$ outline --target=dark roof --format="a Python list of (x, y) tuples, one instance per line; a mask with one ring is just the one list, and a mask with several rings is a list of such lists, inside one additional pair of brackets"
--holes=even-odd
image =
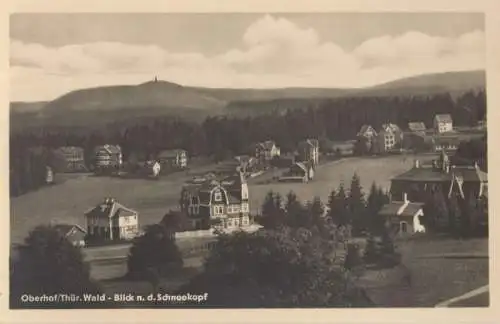
[(469, 166), (455, 166), (457, 167), (452, 167), (451, 172), (456, 176), (461, 177), (464, 181), (469, 182), (487, 182), (487, 173), (483, 171), (480, 170), (479, 167)]
[(435, 144), (446, 144), (459, 145), (460, 143), (461, 142), (459, 137), (457, 136), (452, 136), (435, 136), (432, 138), (432, 142)]
[(126, 207), (118, 202), (114, 201), (109, 203), (104, 202), (89, 210), (85, 214), (86, 216), (90, 215), (100, 217), (106, 217), (111, 218), (121, 214), (125, 212), (134, 215), (139, 214), (135, 211)]
[(161, 151), (158, 155), (158, 158), (174, 158), (178, 156), (178, 155), (186, 152), (185, 150), (179, 149), (173, 149), (171, 150), (165, 150)]
[(402, 201), (395, 201), (383, 206), (379, 212), (380, 215), (387, 216), (406, 216), (410, 217), (414, 216), (417, 212), (423, 208), (424, 203), (418, 203), (410, 202), (406, 203)]
[(452, 122), (452, 118), (450, 114), (439, 114), (435, 116), (435, 120), (437, 120), (439, 122)]
[(451, 181), (451, 174), (444, 173), (442, 170), (435, 169), (430, 167), (420, 167), (418, 168), (413, 168), (403, 173), (392, 178), (392, 180), (404, 180), (420, 182), (428, 182), (447, 181)]
[(425, 131), (426, 129), (426, 127), (424, 123), (422, 122), (409, 122), (408, 125), (409, 130), (414, 131)]
[(64, 154), (71, 155), (82, 154), (84, 153), (84, 149), (82, 147), (68, 146), (64, 146), (57, 148), (56, 151)]
[(364, 135), (369, 129), (373, 129), (372, 130), (375, 134), (376, 132), (372, 126), (370, 125), (363, 125), (360, 129), (359, 133), (358, 131), (358, 136), (360, 135)]
[(86, 231), (81, 227), (77, 225), (63, 224), (58, 224), (53, 226), (58, 232), (65, 236), (70, 235), (72, 230), (75, 229), (83, 233), (86, 233)]
[(266, 140), (268, 141), (261, 142), (257, 144), (257, 146), (262, 148), (266, 150), (270, 150), (275, 146), (276, 146), (275, 142), (271, 140)]
[(112, 145), (106, 144), (105, 145), (97, 146), (95, 149), (96, 153), (98, 151), (104, 150), (108, 152), (110, 154), (117, 154), (121, 153), (121, 149), (120, 146), (116, 145)]

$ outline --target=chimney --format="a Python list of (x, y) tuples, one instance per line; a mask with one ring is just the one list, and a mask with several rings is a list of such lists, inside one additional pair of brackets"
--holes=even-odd
[(474, 167), (475, 169), (479, 169), (478, 162), (476, 161), (474, 161)]
[(450, 172), (450, 167), (451, 166), (447, 165), (445, 167), (445, 172), (448, 173)]
[(407, 193), (405, 193), (407, 192), (403, 193), (403, 200), (405, 203), (409, 202), (408, 198), (407, 197)]
[(419, 168), (420, 166), (420, 162), (418, 159), (414, 161), (414, 168)]

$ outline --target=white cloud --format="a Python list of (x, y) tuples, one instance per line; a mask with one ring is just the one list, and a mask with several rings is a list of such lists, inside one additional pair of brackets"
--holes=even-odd
[(184, 53), (172, 52), (155, 45), (144, 46), (111, 42), (102, 42), (72, 45), (55, 48), (12, 40), (10, 49), (11, 69), (11, 100), (49, 100), (74, 89), (101, 85), (124, 84), (136, 84), (149, 80), (155, 75), (170, 81), (188, 85), (218, 87), (284, 87), (288, 86), (321, 87), (358, 87), (370, 85), (416, 74), (484, 68), (485, 39), (483, 31), (475, 31), (453, 38), (430, 36), (417, 31), (411, 31), (401, 35), (379, 37), (367, 40), (350, 52), (332, 42), (323, 41), (314, 29), (300, 27), (285, 19), (266, 15), (249, 26), (243, 35), (241, 48), (234, 48), (218, 55), (208, 56), (202, 53)]

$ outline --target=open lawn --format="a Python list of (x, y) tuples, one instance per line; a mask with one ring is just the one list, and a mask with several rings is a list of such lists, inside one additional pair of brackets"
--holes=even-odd
[[(92, 175), (73, 175), (62, 183), (20, 196), (11, 199), (11, 243), (20, 243), (31, 229), (38, 225), (52, 222), (63, 222), (84, 225), (83, 213), (93, 207), (105, 197), (113, 197), (126, 206), (139, 211), (139, 221), (142, 226), (159, 222), (167, 210), (178, 208), (180, 188), (185, 181), (191, 178), (193, 174), (210, 171), (214, 166), (205, 166), (201, 168), (194, 168), (189, 171), (171, 174), (158, 180), (136, 179), (125, 179), (106, 177), (96, 177)], [(412, 167), (413, 156), (406, 157), (399, 155), (393, 156), (359, 158), (355, 157), (323, 164), (318, 167), (314, 181), (307, 184), (297, 183), (282, 183), (256, 184), (259, 177), (249, 182), (251, 213), (257, 213), (267, 192), (273, 190), (285, 195), (292, 189), (302, 200), (309, 200), (318, 195), (326, 203), (329, 192), (343, 181), (347, 187), (354, 172), (360, 176), (362, 185), (366, 192), (373, 181), (389, 190), (390, 178)], [(421, 160), (432, 159), (431, 155), (417, 157)]]
[[(381, 307), (433, 307), (437, 304), (488, 284), (489, 278), (488, 239), (457, 240), (444, 237), (423, 236), (418, 239), (398, 242), (398, 247), (403, 256), (403, 265), (392, 269), (380, 270), (369, 270), (361, 277), (360, 282), (374, 302)], [(471, 306), (481, 307), (488, 307), (488, 294), (483, 294), (470, 300)], [(406, 275), (410, 273), (410, 282)]]
[(410, 155), (406, 156), (402, 155), (398, 155), (379, 157), (353, 157), (321, 164), (317, 168), (314, 179), (308, 183), (294, 182), (283, 183), (276, 182), (261, 184), (257, 177), (255, 182), (249, 182), (250, 188), (251, 209), (255, 212), (260, 208), (266, 194), (271, 190), (279, 193), (284, 196), (290, 191), (294, 191), (299, 198), (304, 201), (312, 200), (314, 196), (320, 197), (323, 202), (327, 202), (330, 193), (333, 188), (337, 189), (341, 182), (348, 189), (350, 185), (351, 179), (354, 173), (357, 173), (360, 178), (362, 187), (367, 195), (373, 181), (387, 190), (390, 189), (390, 179), (394, 176), (406, 171), (412, 167), (414, 162), (414, 158), (418, 159), (422, 162), (429, 161), (435, 158), (435, 156), (427, 154), (418, 156)]

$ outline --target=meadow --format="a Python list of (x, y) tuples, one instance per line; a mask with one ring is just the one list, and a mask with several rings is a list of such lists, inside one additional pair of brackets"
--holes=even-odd
[[(211, 166), (192, 168), (189, 172), (182, 172), (171, 174), (158, 180), (136, 179), (125, 179), (87, 175), (71, 175), (61, 183), (11, 199), (11, 243), (21, 243), (30, 230), (39, 224), (59, 223), (84, 224), (84, 213), (98, 204), (106, 197), (113, 197), (126, 206), (139, 211), (139, 221), (142, 226), (159, 222), (168, 210), (177, 208), (182, 184), (194, 174), (210, 170)], [(411, 168), (414, 160), (413, 156), (394, 155), (383, 157), (354, 157), (327, 163), (318, 166), (314, 180), (309, 183), (272, 183), (260, 184), (259, 177), (249, 180), (250, 205), (252, 214), (258, 213), (267, 192), (271, 190), (285, 195), (291, 190), (295, 192), (299, 198), (305, 201), (317, 196), (326, 202), (330, 191), (343, 182), (348, 189), (352, 175), (356, 172), (360, 177), (362, 186), (367, 194), (371, 183), (374, 182), (388, 190), (390, 186), (390, 178)], [(433, 159), (432, 155), (418, 156), (419, 160)]]

